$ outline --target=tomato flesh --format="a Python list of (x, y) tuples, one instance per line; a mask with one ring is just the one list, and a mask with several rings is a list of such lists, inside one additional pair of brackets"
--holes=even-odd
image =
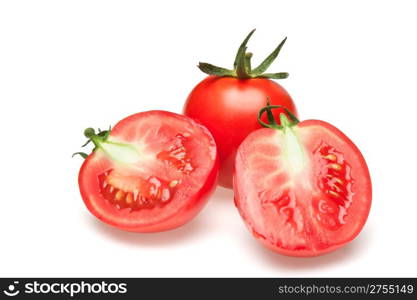
[(80, 191), (84, 201), (91, 213), (106, 223), (124, 230), (140, 232), (162, 231), (177, 227), (187, 222), (197, 214), (205, 204), (215, 187), (218, 173), (218, 160), (215, 142), (208, 130), (187, 117), (164, 111), (150, 111), (133, 115), (122, 120), (113, 128), (107, 141), (86, 159), (80, 171), (79, 178)]
[[(215, 138), (219, 153), (220, 165), (219, 184), (228, 188), (232, 188), (233, 170), (236, 152), (238, 147), (248, 134), (253, 131), (261, 128), (256, 117), (260, 109), (265, 106), (266, 100), (270, 100), (271, 105), (282, 105), (297, 115), (296, 107), (292, 99), (285, 89), (280, 85), (272, 80), (260, 78), (246, 79), (240, 79), (229, 77), (222, 77), (208, 76), (195, 87), (188, 97), (184, 107), (184, 114), (198, 121), (208, 128)], [(278, 109), (273, 112), (277, 116), (285, 110)]]
[(235, 203), (246, 224), (255, 237), (270, 249), (283, 254), (293, 256), (316, 256), (335, 250), (352, 240), (360, 231), (366, 221), (371, 206), (371, 181), (365, 160), (356, 146), (341, 132), (330, 124), (315, 120), (308, 120), (291, 127), (280, 130), (266, 128), (258, 130), (248, 136), (238, 149), (236, 160), (234, 181)]

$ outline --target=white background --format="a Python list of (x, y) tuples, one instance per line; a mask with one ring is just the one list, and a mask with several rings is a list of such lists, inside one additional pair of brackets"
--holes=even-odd
[[(417, 62), (416, 8), (411, 1), (166, 1), (1, 1), (0, 6), (0, 158), (0, 276), (417, 276), (416, 158)], [(231, 191), (219, 188), (206, 207), (196, 219), (179, 229), (159, 234), (138, 234), (121, 232), (100, 223), (88, 213), (79, 195), (77, 177), (82, 158), (70, 158), (84, 141), (82, 133), (87, 126), (106, 127), (135, 112), (161, 108), (179, 113), (190, 90), (205, 76), (195, 67), (199, 60), (226, 66), (231, 66), (238, 45), (249, 31), (256, 26), (257, 30), (249, 44), (249, 50), (254, 52), (254, 64), (260, 61), (287, 35), (288, 41), (270, 71), (288, 71), (291, 77), (281, 82), (297, 103), (301, 119), (317, 118), (333, 123), (353, 139), (365, 156), (371, 172), (374, 190), (373, 205), (367, 224), (357, 239), (339, 251), (317, 258), (289, 258), (265, 250), (248, 233), (233, 204)]]

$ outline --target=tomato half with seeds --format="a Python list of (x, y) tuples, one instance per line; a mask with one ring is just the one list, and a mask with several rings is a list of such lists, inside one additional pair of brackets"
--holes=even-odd
[(166, 111), (149, 111), (132, 115), (118, 122), (111, 131), (97, 133), (91, 128), (86, 129), (85, 135), (96, 145), (91, 155), (81, 154), (86, 157), (79, 174), (79, 186), (82, 198), (90, 212), (103, 222), (123, 230), (139, 232), (154, 232), (168, 230), (182, 225), (194, 217), (202, 208), (216, 185), (218, 170), (218, 157), (214, 139), (206, 128), (187, 117)]
[(347, 136), (330, 124), (320, 120), (309, 120), (300, 122), (292, 115), (290, 121), (284, 114), (280, 115), (281, 126), (275, 121), (270, 110), (276, 107), (267, 105), (260, 113), (267, 111), (269, 123), (262, 123), (267, 128), (259, 129), (248, 136), (238, 148), (235, 164), (234, 183), (235, 203), (244, 221), (254, 237), (267, 247), (281, 254), (292, 256), (315, 256), (330, 252), (341, 247), (352, 240), (359, 234), (367, 219), (371, 205), (371, 180), (366, 163), (359, 150)]

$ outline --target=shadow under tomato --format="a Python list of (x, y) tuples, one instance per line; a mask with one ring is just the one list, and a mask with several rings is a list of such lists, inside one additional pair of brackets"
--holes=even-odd
[(234, 207), (234, 194), (232, 189), (229, 189), (218, 186), (214, 194), (213, 195), (213, 199), (214, 197), (216, 202), (216, 200), (223, 201), (229, 201)]
[[(96, 231), (100, 234), (122, 243), (133, 245), (146, 247), (159, 246), (177, 245), (182, 242), (186, 242), (203, 236), (210, 231), (210, 226), (206, 225), (211, 222), (207, 220), (208, 215), (204, 214), (205, 207), (194, 219), (180, 227), (172, 230), (156, 233), (139, 233), (122, 231), (103, 223), (90, 215), (86, 215), (86, 217), (93, 228)], [(209, 202), (218, 200), (223, 201), (229, 201), (233, 207), (233, 190), (218, 187), (209, 200)]]
[(96, 219), (89, 216), (91, 224), (94, 230), (100, 234), (117, 241), (123, 243), (135, 246), (145, 247), (162, 246), (176, 245), (187, 240), (190, 240), (199, 236), (205, 227), (202, 221), (197, 218), (182, 226), (173, 230), (155, 233), (139, 233), (123, 231), (103, 223)]
[(300, 270), (317, 269), (329, 266), (331, 265), (343, 263), (345, 261), (350, 260), (364, 251), (366, 251), (369, 244), (369, 241), (372, 234), (371, 228), (366, 227), (362, 233), (353, 241), (341, 248), (333, 252), (315, 257), (292, 257), (281, 255), (265, 248), (248, 235), (248, 239), (252, 239), (246, 243), (252, 242), (252, 249), (256, 256), (271, 268), (294, 270)]

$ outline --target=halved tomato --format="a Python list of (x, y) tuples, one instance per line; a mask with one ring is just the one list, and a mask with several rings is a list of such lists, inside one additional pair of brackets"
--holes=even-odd
[(215, 187), (218, 171), (218, 157), (214, 139), (206, 128), (187, 117), (164, 111), (149, 111), (132, 115), (118, 122), (109, 134), (96, 134), (92, 128), (86, 129), (86, 135), (96, 146), (93, 153), (86, 158), (79, 173), (79, 188), (85, 204), (91, 213), (104, 222), (120, 229), (139, 232), (153, 232), (171, 229), (186, 223), (200, 211)]
[[(366, 222), (371, 204), (371, 180), (366, 163), (358, 148), (339, 130), (330, 124), (319, 120), (309, 120), (298, 123), (294, 116), (291, 123), (284, 114), (280, 115), (282, 126), (278, 125), (270, 114), (270, 124), (263, 124), (270, 128), (259, 129), (248, 136), (238, 148), (235, 164), (234, 183), (235, 203), (246, 225), (256, 238), (269, 248), (284, 255), (295, 256), (316, 256), (332, 251), (344, 245), (356, 237)], [(259, 113), (268, 110), (277, 106), (268, 106)]]

